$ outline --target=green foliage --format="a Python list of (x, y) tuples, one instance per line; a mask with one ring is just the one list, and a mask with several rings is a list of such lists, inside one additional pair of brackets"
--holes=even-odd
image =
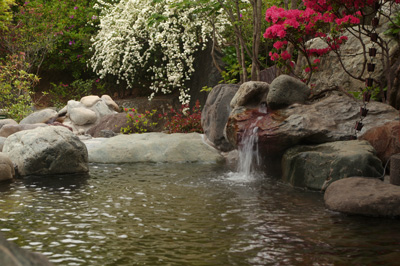
[(30, 67), (24, 60), (24, 54), (22, 54), (7, 56), (6, 60), (0, 61), (0, 108), (6, 112), (7, 116), (19, 122), (31, 112), (32, 101), (31, 96), (34, 86), (39, 82), (39, 78), (36, 75), (27, 73), (25, 69)]
[(141, 113), (137, 112), (137, 110), (133, 108), (132, 109), (126, 108), (123, 110), (126, 112), (127, 122), (127, 126), (125, 127), (121, 127), (121, 128), (120, 132), (124, 134), (137, 133), (144, 133), (148, 131), (149, 127), (153, 127), (157, 125), (157, 123), (152, 121), (151, 117), (152, 118), (156, 112), (155, 108), (151, 112), (149, 111), (145, 111), (145, 113)]
[(86, 80), (78, 79), (69, 84), (63, 84), (61, 81), (59, 84), (51, 83), (51, 87), (48, 93), (51, 98), (51, 104), (57, 108), (61, 108), (66, 105), (68, 100), (80, 100), (82, 97), (93, 94), (94, 90), (95, 90), (101, 94), (105, 93), (104, 92), (104, 86), (98, 83), (98, 80), (94, 81), (90, 79)]
[(163, 117), (167, 120), (163, 128), (170, 133), (189, 133), (194, 132), (203, 133), (203, 129), (201, 125), (201, 109), (198, 99), (193, 107), (191, 111), (187, 105), (182, 105), (180, 109), (177, 111), (173, 109), (170, 110), (170, 114), (165, 113)]
[(14, 0), (1, 0), (0, 3), (0, 29), (4, 29), (7, 24), (11, 21), (12, 17), (12, 13), (10, 11), (10, 5), (11, 7), (14, 3)]
[[(391, 36), (395, 38), (399, 36), (400, 30), (400, 11), (399, 11), (394, 14), (395, 15), (391, 18), (391, 22), (389, 24), (389, 29), (385, 31), (385, 34)], [(399, 38), (396, 39), (399, 40)]]
[(86, 59), (92, 55), (89, 50), (91, 37), (96, 31), (96, 26), (98, 23), (98, 11), (92, 8), (96, 1), (92, 0), (58, 1), (39, 0), (35, 1), (27, 1), (18, 5), (15, 9), (13, 22), (7, 25), (7, 30), (0, 32), (0, 44), (3, 51), (11, 54), (22, 52), (26, 53), (26, 59), (36, 71), (42, 66), (48, 69), (66, 70), (72, 74), (74, 78), (79, 79), (83, 73), (88, 71), (86, 64)]
[(355, 97), (357, 99), (361, 100), (363, 97), (364, 93), (370, 92), (371, 94), (371, 100), (378, 101), (380, 101), (382, 97), (381, 98), (382, 93), (387, 91), (387, 88), (385, 88), (381, 89), (381, 88), (377, 86), (372, 86), (374, 87), (367, 87), (362, 90), (361, 89), (358, 91), (349, 91), (349, 93)]

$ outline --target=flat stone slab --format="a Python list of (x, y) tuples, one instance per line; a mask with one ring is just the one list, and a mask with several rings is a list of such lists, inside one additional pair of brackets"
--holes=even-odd
[(224, 157), (214, 148), (204, 142), (202, 134), (194, 133), (183, 134), (183, 133), (168, 134), (155, 132), (157, 133), (151, 133), (124, 135), (120, 135), (110, 138), (95, 138), (83, 141), (86, 145), (89, 155), (89, 162), (96, 163), (189, 163), (217, 163), (223, 161)]
[(333, 182), (326, 190), (324, 197), (326, 207), (331, 210), (351, 214), (371, 216), (384, 216), (389, 217), (400, 216), (400, 186), (395, 186), (374, 178), (350, 177)]

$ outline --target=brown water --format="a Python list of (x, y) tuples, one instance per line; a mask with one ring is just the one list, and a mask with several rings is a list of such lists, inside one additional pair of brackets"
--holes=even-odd
[(196, 164), (161, 165), (153, 164), (135, 164), (130, 165), (91, 165), (91, 177), (81, 178), (77, 177), (34, 180), (20, 180), (0, 187), (0, 231), (10, 240), (25, 248), (45, 254), (56, 265), (398, 265), (400, 258), (400, 220), (347, 216), (325, 210), (322, 194), (294, 189), (268, 177), (249, 178), (232, 173), (220, 166)]

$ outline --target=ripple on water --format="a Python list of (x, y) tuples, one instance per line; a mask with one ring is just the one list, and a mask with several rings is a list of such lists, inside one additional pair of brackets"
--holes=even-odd
[(400, 225), (392, 220), (357, 219), (325, 211), (321, 194), (294, 189), (278, 182), (274, 179), (262, 176), (242, 176), (211, 165), (176, 165), (138, 164), (134, 165), (113, 166), (91, 165), (91, 178), (79, 180), (31, 181), (19, 180), (11, 184), (9, 188), (2, 192), (0, 202), (0, 227), (7, 238), (21, 246), (46, 254), (52, 262), (58, 265), (127, 265), (138, 264), (161, 265), (257, 265), (280, 264), (288, 265), (333, 264), (350, 264), (356, 256), (359, 264), (389, 264), (398, 260), (400, 237), (397, 233), (400, 229)]

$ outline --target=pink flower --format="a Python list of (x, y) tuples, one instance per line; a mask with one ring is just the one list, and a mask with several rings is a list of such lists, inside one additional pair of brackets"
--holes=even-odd
[(289, 51), (285, 50), (281, 53), (281, 57), (283, 60), (287, 60), (291, 58), (291, 55), (287, 52)]
[(74, 15), (70, 15), (69, 18), (73, 19), (74, 17)]
[(310, 67), (306, 67), (305, 70), (306, 74), (307, 73), (311, 71)]
[(275, 48), (278, 50), (282, 48), (283, 45), (287, 44), (287, 41), (278, 41), (274, 43), (273, 46)]
[(77, 10), (79, 8), (76, 6), (75, 5), (74, 10)]
[(316, 64), (320, 63), (320, 58), (319, 60), (318, 58), (314, 60), (313, 63)]

